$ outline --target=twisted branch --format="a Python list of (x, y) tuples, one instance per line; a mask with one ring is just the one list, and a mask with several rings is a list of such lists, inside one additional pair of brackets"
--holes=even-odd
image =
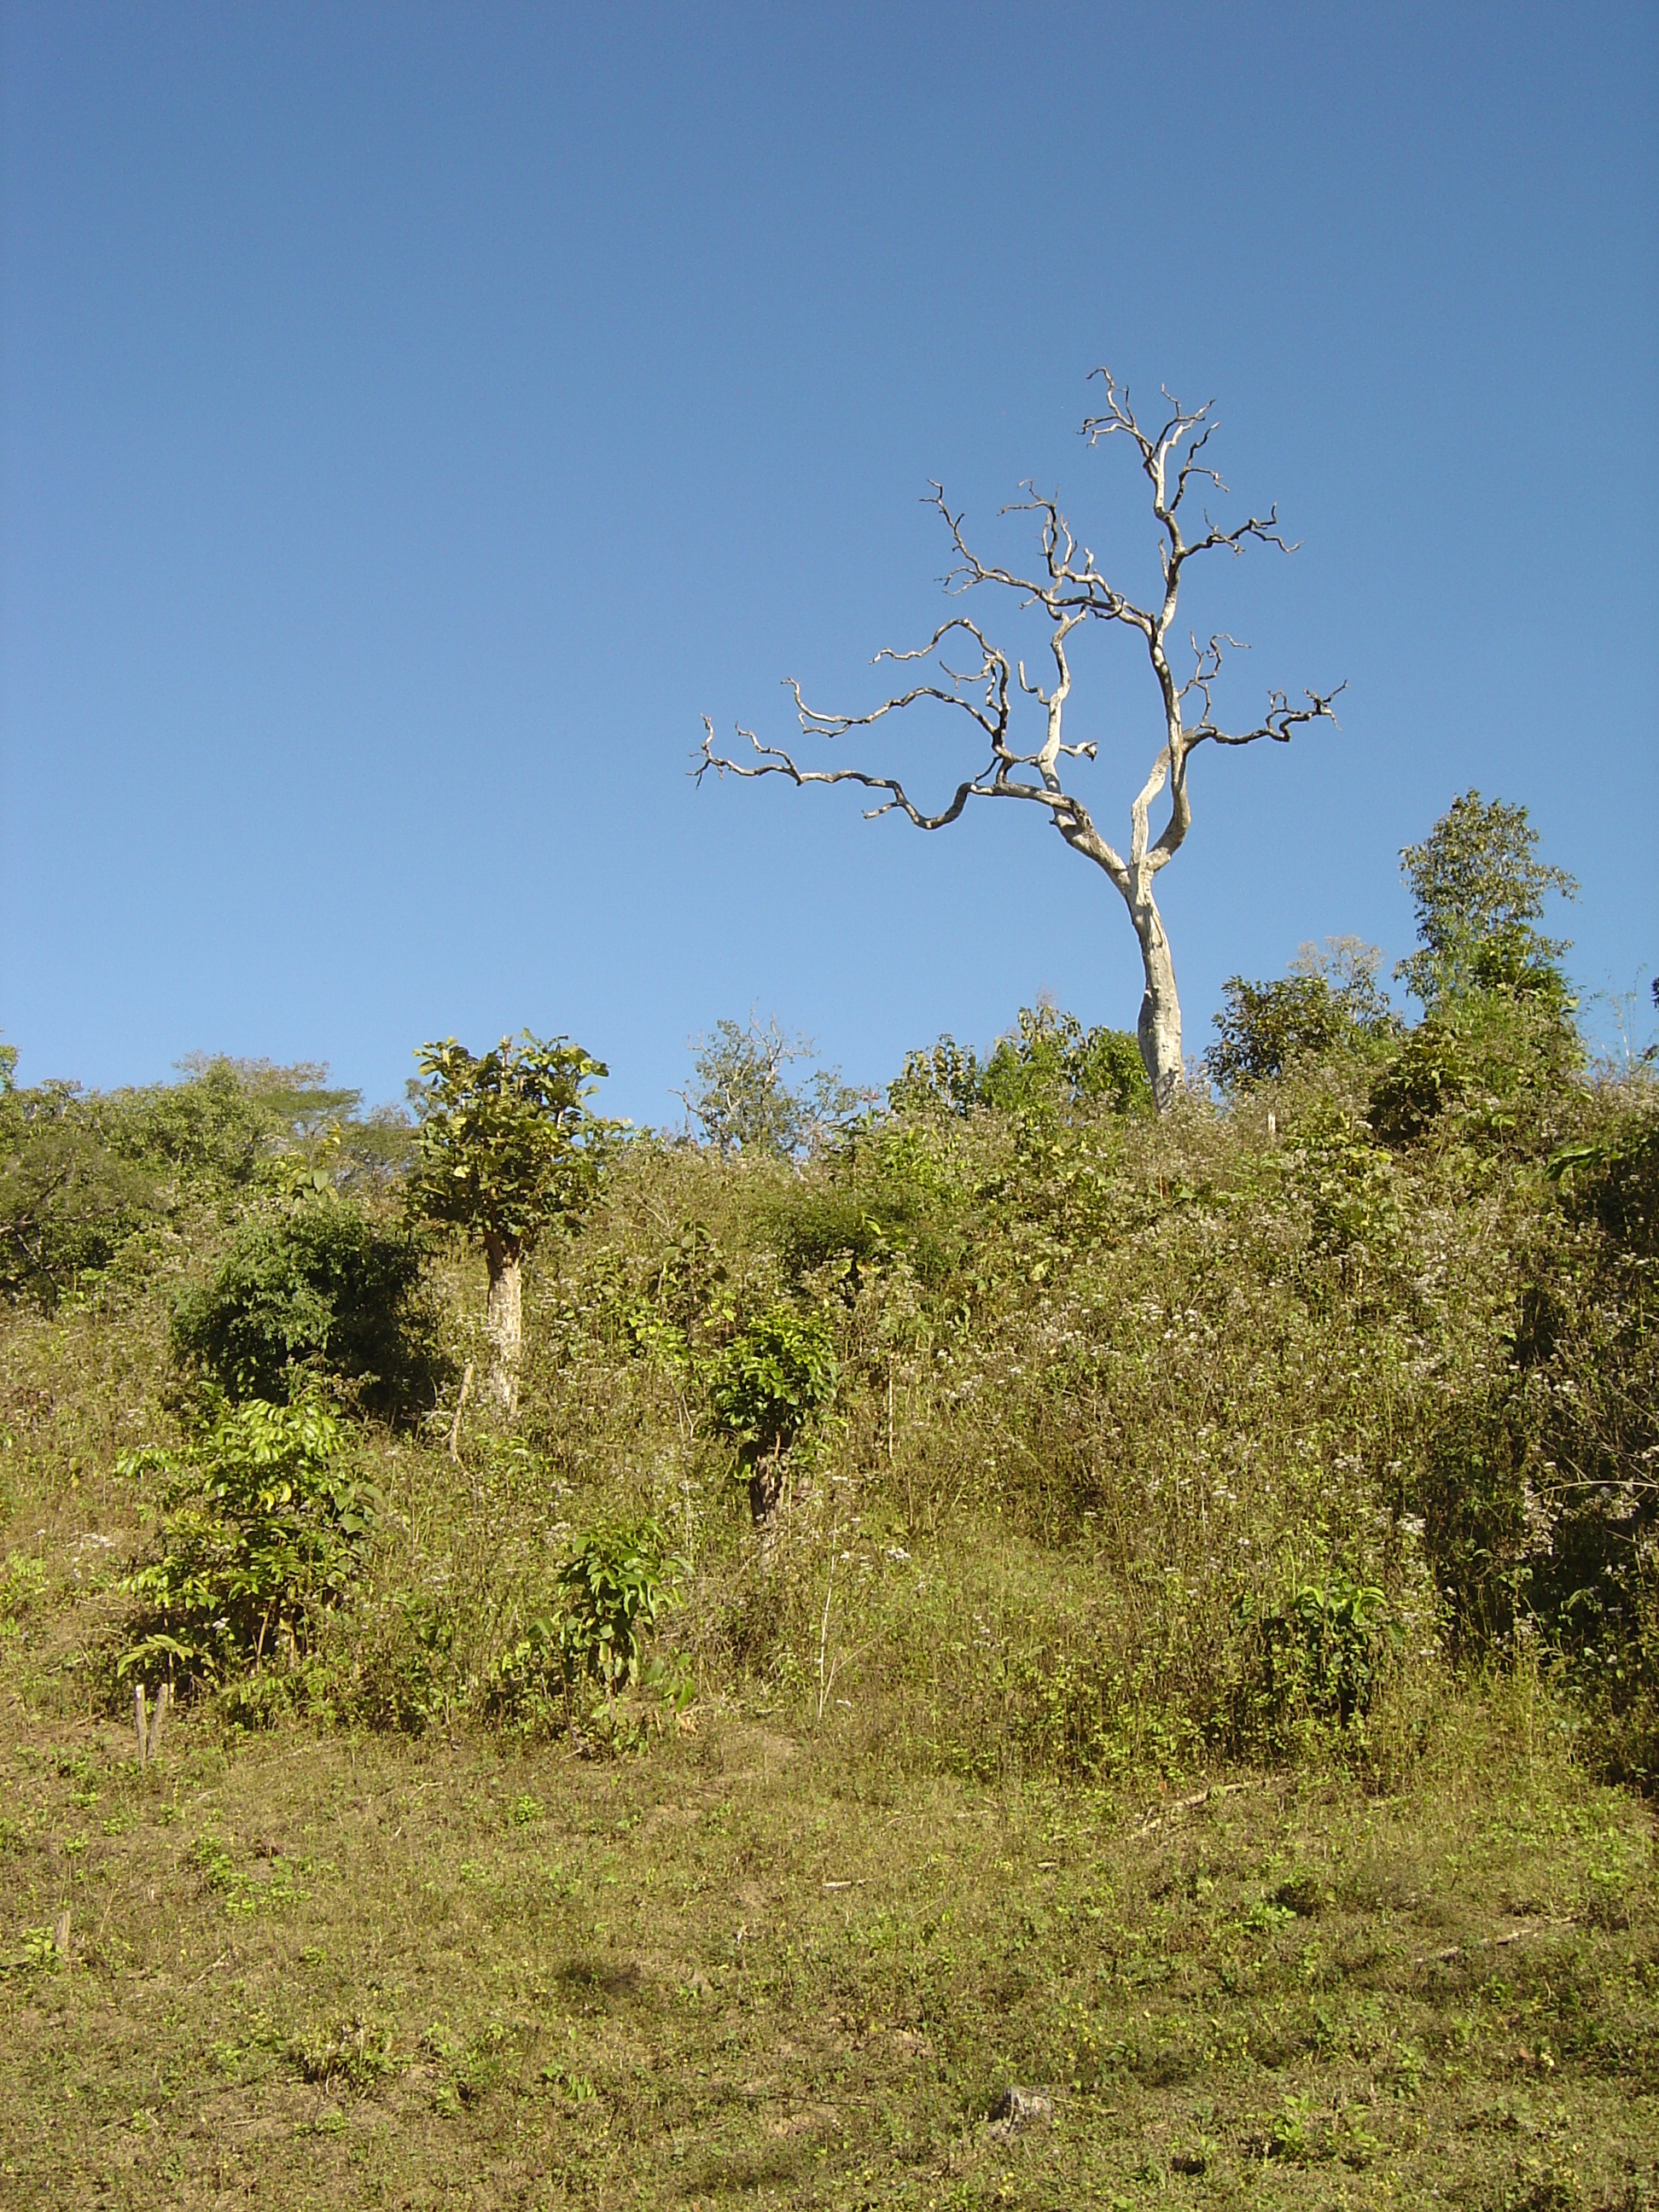
[[(939, 677), (895, 694), (866, 714), (852, 714), (811, 708), (794, 678), (787, 678), (802, 735), (836, 739), (928, 699), (968, 716), (988, 744), (987, 763), (959, 783), (944, 809), (931, 814), (914, 803), (901, 780), (850, 767), (812, 770), (740, 726), (757, 758), (744, 763), (718, 750), (709, 720), (693, 773), (699, 783), (709, 769), (747, 778), (781, 774), (798, 785), (851, 783), (886, 796), (865, 818), (899, 811), (919, 830), (938, 830), (957, 820), (971, 799), (1012, 799), (1043, 806), (1065, 841), (1103, 867), (1127, 898), (1150, 897), (1150, 881), (1183, 842), (1192, 819), (1186, 772), (1189, 754), (1205, 741), (1237, 748), (1265, 739), (1287, 744), (1296, 728), (1334, 718), (1333, 702), (1342, 689), (1304, 691), (1302, 705), (1275, 688), (1255, 726), (1230, 731), (1215, 720), (1213, 693), (1227, 651), (1243, 649), (1228, 633), (1214, 633), (1202, 647), (1192, 637), (1193, 673), (1178, 684), (1166, 653), (1186, 563), (1202, 553), (1226, 550), (1237, 556), (1251, 540), (1294, 551), (1279, 527), (1276, 507), (1228, 528), (1204, 514), (1202, 532), (1187, 538), (1182, 507), (1194, 483), (1228, 489), (1204, 455), (1214, 427), (1210, 404), (1188, 410), (1165, 391), (1168, 414), (1155, 432), (1141, 428), (1125, 389), (1103, 368), (1105, 407), (1081, 427), (1091, 445), (1120, 434), (1132, 441), (1152, 489), (1164, 593), (1158, 607), (1143, 607), (1111, 584), (1052, 498), (1024, 483), (1024, 497), (1000, 511), (1039, 515), (1042, 572), (1031, 576), (981, 558), (965, 538), (963, 514), (951, 512), (941, 483), (932, 479), (926, 500), (943, 519), (957, 559), (941, 582), (953, 598), (988, 584), (1015, 593), (1020, 610), (1040, 609), (1048, 619), (1054, 679), (1047, 687), (1033, 680), (966, 615), (953, 615), (919, 648), (882, 650), (872, 665), (937, 660)], [(1081, 800), (1061, 783), (1061, 760), (1097, 757), (1097, 742), (1067, 743), (1062, 726), (1072, 686), (1066, 640), (1083, 622), (1121, 623), (1144, 639), (1164, 708), (1164, 739), (1130, 811), (1131, 842), (1127, 863), (1099, 834)], [(1011, 731), (1017, 696), (1033, 699), (1044, 717), (1042, 743), (1022, 751)], [(957, 633), (978, 648), (978, 667), (953, 669), (943, 649)], [(1150, 809), (1168, 784), (1170, 817), (1156, 841), (1150, 836)]]

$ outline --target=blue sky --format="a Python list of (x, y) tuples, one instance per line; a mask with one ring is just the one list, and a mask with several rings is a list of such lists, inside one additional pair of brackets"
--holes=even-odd
[[(3, 395), (0, 1021), (28, 1079), (149, 1080), (191, 1050), (324, 1059), (372, 1097), (398, 1097), (422, 1037), (568, 1032), (611, 1062), (610, 1111), (669, 1119), (691, 1034), (754, 1006), (811, 1035), (851, 1078), (879, 1081), (941, 1030), (984, 1042), (1042, 989), (1091, 1020), (1133, 1026), (1139, 959), (1116, 894), (1028, 810), (987, 810), (936, 837), (862, 819), (853, 794), (688, 781), (702, 714), (787, 733), (786, 673), (830, 702), (872, 703), (876, 647), (924, 639), (938, 618), (944, 547), (919, 495), (937, 476), (990, 549), (1024, 556), (1030, 519), (994, 517), (1027, 476), (1050, 488), (1127, 588), (1153, 574), (1152, 523), (1127, 455), (1079, 440), (1092, 367), (1218, 404), (1215, 453), (1242, 508), (1275, 501), (1302, 550), (1212, 568), (1191, 611), (1252, 643), (1224, 704), (1253, 720), (1267, 686), (1346, 684), (1340, 731), (1196, 762), (1194, 832), (1160, 883), (1194, 1048), (1231, 972), (1279, 974), (1305, 938), (1354, 931), (1401, 955), (1412, 933), (1395, 855), (1465, 787), (1522, 802), (1585, 894), (1565, 923), (1586, 990), (1626, 989), (1659, 957), (1654, 660), (1657, 17), (1650, 7), (935, 6), (103, 6), (6, 4), (0, 395)], [(1111, 835), (1157, 748), (1154, 702), (1124, 642), (1095, 638), (1079, 657), (1073, 734), (1101, 741), (1083, 792)], [(870, 748), (946, 790), (963, 761), (943, 733)]]

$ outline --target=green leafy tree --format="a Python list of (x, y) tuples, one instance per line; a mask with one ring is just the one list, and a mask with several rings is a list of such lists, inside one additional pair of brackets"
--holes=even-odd
[(1376, 982), (1376, 949), (1346, 939), (1330, 940), (1323, 950), (1304, 945), (1289, 975), (1269, 982), (1254, 982), (1235, 975), (1224, 986), (1225, 1006), (1216, 1018), (1217, 1041), (1205, 1057), (1208, 1071), (1224, 1092), (1231, 1092), (1278, 1077), (1298, 1060), (1313, 1060), (1395, 1033), (1399, 1025)]
[(50, 1306), (83, 1273), (106, 1267), (121, 1242), (142, 1224), (154, 1200), (154, 1178), (141, 1164), (122, 1157), (108, 1142), (98, 1102), (83, 1097), (78, 1085), (60, 1081), (24, 1089), (15, 1083), (15, 1049), (9, 1047), (0, 1066), (0, 1293), (27, 1296)]
[(185, 1081), (98, 1093), (64, 1081), (25, 1089), (15, 1083), (15, 1048), (0, 1053), (0, 1293), (23, 1291), (51, 1304), (79, 1277), (106, 1267), (134, 1231), (197, 1204), (221, 1209), (261, 1183), (283, 1194), (385, 1182), (407, 1156), (413, 1132), (394, 1109), (361, 1118), (357, 1091), (328, 1087), (324, 1066), (198, 1057), (184, 1063)]
[(459, 1228), (482, 1247), (489, 1270), (488, 1327), (492, 1347), (490, 1392), (504, 1412), (515, 1409), (522, 1332), (521, 1261), (550, 1226), (574, 1224), (592, 1200), (605, 1140), (618, 1126), (589, 1114), (585, 1100), (608, 1068), (565, 1037), (538, 1040), (528, 1032), (476, 1056), (453, 1038), (422, 1046), (416, 1058), (424, 1080), (413, 1087), (419, 1121), (416, 1161), (408, 1200), (414, 1217)]
[(1500, 989), (1565, 997), (1565, 984), (1557, 964), (1570, 942), (1545, 936), (1535, 927), (1550, 892), (1575, 899), (1579, 887), (1571, 874), (1535, 859), (1538, 834), (1530, 825), (1525, 806), (1485, 800), (1473, 789), (1455, 799), (1422, 843), (1401, 850), (1402, 872), (1413, 895), (1420, 949), (1398, 965), (1395, 973), (1427, 1007), (1470, 989)]
[(931, 1047), (908, 1051), (902, 1073), (888, 1087), (888, 1104), (895, 1114), (941, 1109), (965, 1118), (983, 1103), (981, 1088), (982, 1068), (975, 1049), (959, 1045), (952, 1035), (945, 1034)]
[(1011, 1111), (1057, 1104), (1074, 1107), (1102, 1103), (1120, 1112), (1152, 1109), (1153, 1093), (1133, 1035), (1099, 1026), (1086, 1030), (1077, 1017), (1045, 1003), (1019, 1012), (1015, 1033), (999, 1040), (982, 1071), (978, 1090), (983, 1103)]
[(1000, 1039), (984, 1060), (946, 1035), (932, 1048), (908, 1054), (902, 1074), (889, 1087), (889, 1103), (896, 1112), (942, 1108), (964, 1117), (981, 1105), (1012, 1112), (1103, 1105), (1121, 1114), (1152, 1110), (1154, 1097), (1134, 1036), (1104, 1027), (1085, 1028), (1077, 1017), (1046, 1003), (1019, 1010), (1015, 1031)]
[(811, 1060), (814, 1048), (807, 1038), (789, 1036), (773, 1017), (763, 1024), (752, 1012), (745, 1026), (725, 1018), (697, 1042), (692, 1084), (680, 1095), (703, 1138), (726, 1158), (734, 1152), (786, 1158), (817, 1148), (851, 1124), (880, 1096), (878, 1091), (845, 1085), (837, 1068), (815, 1070), (805, 1085), (792, 1088), (785, 1074), (792, 1062)]
[(97, 1103), (110, 1146), (121, 1156), (147, 1165), (178, 1192), (194, 1191), (216, 1202), (234, 1197), (253, 1182), (262, 1164), (306, 1140), (315, 1129), (354, 1110), (358, 1093), (325, 1088), (326, 1068), (313, 1062), (279, 1067), (268, 1061), (198, 1054), (180, 1063), (185, 1080), (109, 1093)]
[(1473, 789), (1456, 799), (1421, 844), (1404, 848), (1401, 868), (1414, 893), (1420, 946), (1395, 972), (1425, 1004), (1425, 1015), (1372, 1086), (1370, 1120), (1378, 1134), (1393, 1143), (1411, 1143), (1431, 1132), (1508, 1146), (1548, 1142), (1583, 1054), (1569, 987), (1559, 963), (1567, 942), (1544, 935), (1535, 926), (1552, 890), (1571, 899), (1578, 889), (1571, 875), (1535, 860), (1536, 836), (1524, 807), (1486, 801)]

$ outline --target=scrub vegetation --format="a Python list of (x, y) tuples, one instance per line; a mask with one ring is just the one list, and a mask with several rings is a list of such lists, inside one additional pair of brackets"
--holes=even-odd
[(204, 1061), (173, 1085), (94, 1096), (0, 1070), (0, 2175), (21, 2203), (123, 2204), (1465, 2205), (1496, 2212), (1624, 2212), (1659, 2200), (1659, 1951), (1651, 1800), (1659, 1771), (1659, 1422), (1654, 1270), (1659, 1106), (1647, 1062), (1589, 1063), (1543, 902), (1571, 882), (1539, 862), (1524, 812), (1466, 794), (1405, 859), (1419, 909), (1408, 1022), (1363, 946), (1330, 943), (1280, 980), (1231, 981), (1208, 1072), (1158, 1103), (1133, 1039), (1038, 1006), (985, 1054), (944, 1040), (911, 1054), (881, 1101), (789, 1072), (805, 1048), (751, 1019), (702, 1041), (682, 1133), (623, 1130), (590, 1103), (603, 1065), (567, 1039), (424, 1046), (414, 1114), (367, 1115), (319, 1069)]

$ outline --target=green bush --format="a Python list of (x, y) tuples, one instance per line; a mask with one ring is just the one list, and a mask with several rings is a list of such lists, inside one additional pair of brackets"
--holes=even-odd
[(1556, 1150), (1546, 1177), (1529, 1169), (1525, 1212), (1514, 1221), (1507, 1340), (1480, 1377), (1450, 1400), (1424, 1439), (1407, 1480), (1407, 1501), (1425, 1522), (1425, 1541), (1454, 1652), (1477, 1658), (1513, 1655), (1523, 1641), (1547, 1652), (1574, 1686), (1589, 1725), (1583, 1739), (1606, 1771), (1650, 1782), (1659, 1772), (1659, 1502), (1651, 1472), (1659, 1453), (1659, 1313), (1652, 1283), (1656, 1167), (1659, 1152), (1648, 1086), (1637, 1082), (1580, 1099), (1601, 1127)]
[(1369, 1126), (1322, 1101), (1296, 1131), (1287, 1148), (1287, 1188), (1307, 1200), (1310, 1214), (1311, 1257), (1342, 1257), (1356, 1252), (1381, 1257), (1395, 1242), (1401, 1221), (1394, 1193), (1395, 1172), (1391, 1158), (1374, 1142)]
[(379, 1492), (345, 1470), (341, 1420), (315, 1400), (289, 1407), (256, 1400), (223, 1413), (207, 1433), (179, 1451), (147, 1450), (123, 1455), (117, 1469), (125, 1479), (161, 1481), (159, 1555), (126, 1577), (124, 1588), (142, 1602), (117, 1672), (180, 1682), (225, 1682), (269, 1662), (290, 1673), (306, 1658), (319, 1617), (339, 1604), (354, 1580), (380, 1507)]
[(821, 1319), (778, 1305), (760, 1316), (718, 1355), (711, 1376), (710, 1402), (720, 1428), (755, 1454), (771, 1454), (793, 1443), (808, 1421), (831, 1402), (838, 1377), (838, 1367), (828, 1329)]
[(680, 1678), (648, 1655), (662, 1613), (677, 1591), (683, 1571), (659, 1524), (648, 1517), (604, 1524), (577, 1537), (557, 1571), (556, 1605), (532, 1624), (529, 1632), (493, 1663), (484, 1685), (483, 1708), (489, 1717), (529, 1734), (576, 1719), (575, 1700), (585, 1691), (590, 1695), (584, 1717), (594, 1721), (601, 1710), (614, 1733), (617, 1695), (628, 1690), (665, 1689), (677, 1702), (684, 1686)]
[(305, 1388), (318, 1371), (349, 1381), (368, 1410), (400, 1413), (431, 1405), (441, 1370), (431, 1316), (422, 1293), (422, 1249), (416, 1237), (376, 1223), (354, 1202), (324, 1199), (244, 1221), (212, 1278), (183, 1294), (171, 1328), (174, 1354), (235, 1398), (281, 1399)]
[(1102, 1106), (1119, 1114), (1151, 1113), (1153, 1094), (1134, 1036), (1100, 1026), (1085, 1030), (1077, 1017), (1046, 1005), (1020, 1010), (1014, 1032), (999, 1040), (984, 1062), (947, 1035), (933, 1048), (908, 1054), (902, 1074), (889, 1087), (889, 1104), (896, 1113), (943, 1109), (963, 1116), (981, 1106), (1004, 1112), (1043, 1111)]
[(1401, 1146), (1437, 1133), (1451, 1140), (1526, 1150), (1549, 1142), (1583, 1063), (1583, 1048), (1572, 1018), (1571, 1002), (1553, 991), (1524, 992), (1473, 990), (1439, 1000), (1417, 1028), (1408, 1031), (1373, 1084), (1370, 1102), (1370, 1124), (1383, 1141)]
[(1593, 1723), (1592, 1739), (1607, 1769), (1652, 1787), (1659, 1778), (1659, 1299), (1655, 1294), (1656, 1222), (1659, 1220), (1659, 1118), (1651, 1086), (1644, 1083), (1611, 1100), (1626, 1108), (1593, 1138), (1562, 1148), (1548, 1164), (1559, 1196), (1559, 1227), (1535, 1249), (1516, 1355), (1520, 1418), (1526, 1420), (1536, 1501), (1533, 1516), (1547, 1540), (1534, 1545), (1530, 1601), (1564, 1651)]
[(765, 1209), (765, 1224), (792, 1277), (799, 1283), (833, 1260), (848, 1261), (848, 1287), (855, 1292), (869, 1271), (902, 1255), (924, 1285), (939, 1285), (955, 1270), (963, 1255), (960, 1194), (934, 1153), (925, 1123), (874, 1127), (847, 1139), (820, 1163), (814, 1176), (794, 1177)]
[(1550, 1179), (1562, 1186), (1569, 1212), (1580, 1218), (1593, 1219), (1606, 1236), (1640, 1261), (1659, 1257), (1659, 1119), (1650, 1111), (1614, 1134), (1561, 1146), (1547, 1163)]
[(1363, 970), (1335, 988), (1323, 973), (1297, 973), (1270, 982), (1252, 982), (1235, 975), (1224, 986), (1226, 1005), (1216, 1018), (1217, 1040), (1206, 1056), (1206, 1066), (1224, 1093), (1231, 1093), (1283, 1075), (1299, 1060), (1318, 1060), (1339, 1051), (1363, 1048), (1385, 1036), (1398, 1025), (1376, 990), (1372, 975)]

